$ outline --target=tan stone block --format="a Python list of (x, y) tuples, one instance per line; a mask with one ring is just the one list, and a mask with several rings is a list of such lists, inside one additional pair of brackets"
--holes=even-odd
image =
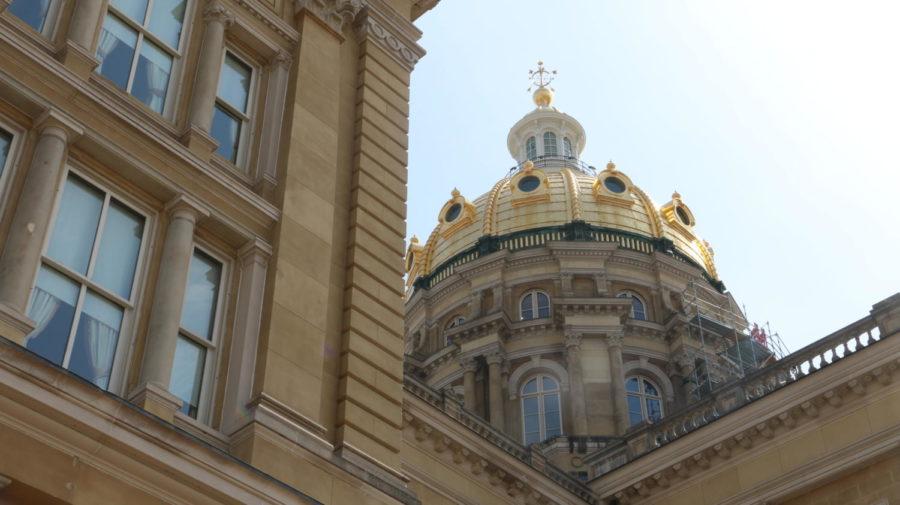
[(397, 161), (385, 156), (378, 156), (384, 154), (377, 152), (374, 153), (369, 150), (365, 150), (363, 144), (368, 144), (371, 140), (364, 138), (360, 138), (360, 149), (357, 154), (356, 165), (357, 169), (366, 173), (377, 180), (389, 190), (396, 195), (402, 195), (404, 199), (407, 194), (407, 190), (406, 181), (408, 176), (408, 172), (405, 166)]
[(347, 289), (347, 299), (349, 304), (352, 304), (352, 308), (366, 314), (381, 325), (394, 330), (402, 331), (403, 324), (402, 317), (397, 310), (397, 304), (391, 303), (392, 306), (387, 305), (386, 302), (373, 298), (370, 294), (364, 292), (357, 287), (352, 286)]
[[(398, 386), (402, 387), (402, 363), (394, 358), (390, 358), (392, 362), (386, 363), (387, 367), (383, 367), (371, 360), (368, 356), (364, 356), (354, 351), (349, 351), (343, 354), (340, 373), (342, 375), (346, 374), (349, 370), (353, 370), (353, 375), (359, 377), (362, 381), (373, 385), (380, 390), (389, 391)], [(387, 356), (382, 352), (381, 356)]]
[[(378, 440), (349, 424), (343, 424), (338, 427), (337, 431), (338, 439), (360, 451), (376, 461), (381, 465), (392, 469), (396, 469), (400, 468), (401, 460), (398, 449), (384, 445)], [(400, 430), (396, 430), (397, 433), (396, 438), (398, 446), (401, 440), (400, 435)]]
[(822, 436), (826, 446), (829, 451), (833, 451), (844, 447), (868, 435), (871, 431), (866, 410), (863, 408), (859, 408), (851, 413), (834, 420), (822, 426)]
[(391, 426), (398, 429), (402, 428), (402, 391), (399, 385), (395, 385), (394, 391), (378, 391), (372, 384), (368, 384), (351, 375), (340, 378), (339, 389), (342, 393), (340, 401), (347, 401), (381, 418)]
[(383, 301), (388, 302), (393, 299), (402, 297), (402, 289), (399, 285), (389, 286), (381, 280), (370, 275), (365, 271), (357, 266), (348, 272), (347, 281), (348, 285), (356, 286), (366, 292)]
[(399, 161), (403, 166), (408, 166), (408, 153), (405, 139), (405, 135), (401, 138), (395, 138), (391, 137), (371, 123), (365, 117), (359, 121), (357, 128), (361, 136), (370, 140), (393, 159)]
[(277, 400), (307, 417), (318, 422), (320, 418), (322, 387), (321, 373), (317, 375), (311, 373), (286, 359), (276, 352), (266, 351), (265, 367), (262, 390)]
[(392, 89), (381, 80), (374, 78), (372, 73), (363, 71), (360, 75), (360, 82), (362, 83), (357, 91), (357, 101), (364, 102), (373, 94), (386, 101), (389, 107), (394, 109), (398, 112), (405, 115), (409, 115), (409, 105), (408, 100)]
[[(354, 203), (350, 216), (351, 226), (362, 227), (380, 238), (384, 242), (396, 250), (398, 244), (402, 250), (406, 231), (405, 219), (390, 211), (370, 197), (366, 200), (366, 193), (359, 193), (355, 196), (363, 197), (363, 203)], [(371, 210), (366, 204), (372, 205)]]
[(403, 83), (388, 71), (376, 60), (372, 59), (368, 59), (358, 75), (360, 81), (367, 85), (375, 81), (381, 86), (378, 88), (379, 94), (387, 94), (387, 91), (381, 90), (389, 90), (392, 96), (398, 96), (404, 103), (409, 103), (410, 91), (409, 86)]
[(801, 465), (809, 463), (820, 456), (825, 452), (825, 448), (820, 429), (815, 429), (802, 435), (787, 441), (780, 445), (779, 450), (781, 461), (781, 466), (785, 472), (789, 471)]
[[(348, 307), (345, 316), (348, 329), (356, 332), (375, 342), (386, 349), (391, 349), (393, 346), (392, 342), (398, 341), (402, 342), (403, 334), (396, 331), (396, 328), (391, 328), (385, 327), (367, 315), (357, 310), (352, 307)], [(401, 354), (397, 354), (398, 359)]]
[(374, 277), (386, 283), (393, 283), (398, 277), (403, 275), (402, 270), (402, 262), (398, 257), (394, 256), (399, 264), (395, 264), (395, 260), (390, 257), (381, 257), (374, 255), (375, 251), (369, 251), (364, 244), (354, 243), (354, 247), (349, 252), (347, 260), (348, 271), (358, 265)]
[[(377, 111), (374, 107), (359, 107), (357, 115), (358, 127), (362, 127), (366, 128), (373, 127), (379, 130), (382, 134), (391, 139), (401, 147), (408, 150), (409, 148), (408, 130), (402, 128), (381, 112)], [(361, 106), (367, 104), (363, 100)]]
[(762, 454), (748, 460), (742, 461), (737, 467), (740, 486), (744, 490), (748, 490), (762, 482), (772, 479), (782, 473), (780, 454), (776, 448), (771, 448)]
[(663, 494), (658, 500), (654, 501), (654, 505), (695, 505), (703, 503), (703, 497), (702, 490), (699, 484), (694, 484), (670, 494)]
[(402, 154), (402, 156), (398, 157), (382, 148), (377, 142), (370, 137), (365, 135), (360, 135), (358, 139), (358, 150), (376, 162), (404, 184), (408, 181), (408, 163), (406, 151), (395, 150), (395, 154)]
[(735, 495), (741, 490), (739, 482), (737, 470), (734, 468), (730, 468), (702, 481), (701, 484), (704, 502), (706, 505), (716, 505), (723, 501), (727, 498)]
[(374, 96), (369, 93), (367, 100), (358, 102), (357, 107), (356, 120), (366, 117), (370, 118), (377, 123), (376, 118), (380, 118), (399, 130), (402, 134), (407, 135), (409, 131), (409, 118), (388, 104), (378, 96), (374, 101), (368, 99)]
[(279, 261), (275, 272), (273, 302), (280, 304), (286, 309), (303, 318), (310, 324), (322, 330), (327, 330), (328, 288), (319, 283), (298, 268), (285, 261)]
[(285, 448), (275, 444), (266, 437), (256, 436), (253, 445), (254, 449), (253, 464), (263, 471), (301, 491), (315, 499), (324, 503), (332, 503), (330, 499), (335, 478), (328, 472), (307, 460), (298, 458), (297, 454), (289, 451)]
[(294, 219), (297, 224), (305, 227), (327, 244), (333, 243), (334, 237), (334, 205), (314, 193), (307, 187), (298, 185), (285, 192), (284, 211), (285, 215)]
[(399, 353), (395, 352), (396, 344), (391, 344), (386, 346), (383, 342), (360, 334), (355, 330), (351, 328), (347, 333), (346, 341), (343, 352), (352, 354), (363, 360), (367, 361), (387, 375), (400, 379), (396, 375), (401, 368), (401, 359)]
[(279, 238), (278, 257), (284, 261), (297, 267), (316, 281), (324, 285), (329, 283), (331, 279), (331, 246), (306, 228), (287, 216), (282, 216), (279, 232)]
[[(395, 241), (391, 241), (390, 245), (381, 240), (378, 236), (366, 229), (361, 227), (356, 227), (350, 235), (348, 245), (352, 247), (358, 244), (373, 257), (381, 259), (390, 266), (398, 258), (402, 261), (406, 251), (398, 253)], [(384, 282), (402, 287), (402, 279), (396, 279), (396, 275), (392, 275), (395, 279), (380, 279)]]
[(267, 342), (269, 349), (315, 376), (321, 377), (326, 353), (325, 342), (325, 332), (288, 310), (278, 303), (273, 303), (270, 328)]
[(406, 217), (407, 209), (406, 203), (404, 197), (394, 193), (380, 182), (364, 172), (356, 171), (352, 180), (353, 190), (361, 189), (368, 193), (371, 197), (396, 215)]
[(351, 196), (352, 205), (360, 207), (364, 209), (380, 221), (399, 232), (398, 223), (402, 223), (403, 235), (405, 235), (406, 225), (405, 226), (406, 212), (405, 204), (397, 198), (391, 198), (387, 203), (381, 200), (370, 192), (366, 188), (358, 187), (353, 189)]
[(382, 68), (402, 82), (408, 83), (410, 78), (410, 70), (401, 65), (376, 44), (366, 41), (362, 43), (361, 54), (363, 54), (363, 62), (365, 67), (374, 68), (371, 64), (372, 62), (376, 63)]
[(896, 390), (885, 396), (867, 405), (866, 409), (870, 423), (873, 432), (877, 432), (885, 429), (894, 427), (900, 424), (900, 388), (895, 381), (892, 385)]

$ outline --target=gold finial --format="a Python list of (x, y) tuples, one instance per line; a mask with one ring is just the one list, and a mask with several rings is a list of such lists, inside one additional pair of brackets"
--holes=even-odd
[(418, 244), (419, 242), (419, 240), (417, 236), (415, 235), (414, 234), (410, 240), (411, 244)]
[(554, 90), (549, 85), (556, 77), (556, 70), (550, 71), (546, 70), (542, 61), (538, 61), (538, 66), (537, 70), (529, 70), (529, 78), (532, 82), (532, 87), (527, 88), (530, 92), (534, 86), (536, 88), (533, 94), (533, 100), (538, 107), (547, 107), (552, 103)]
[(531, 172), (534, 168), (534, 164), (530, 159), (523, 164), (522, 171), (526, 173), (527, 173)]
[(681, 195), (676, 190), (674, 193), (673, 191), (672, 197), (673, 201), (677, 201), (681, 200)]
[(606, 170), (611, 171), (615, 170), (616, 166), (614, 162), (611, 160), (607, 163), (606, 168)]
[(456, 188), (454, 188), (451, 192), (451, 196), (454, 198), (459, 197), (460, 195), (460, 191)]

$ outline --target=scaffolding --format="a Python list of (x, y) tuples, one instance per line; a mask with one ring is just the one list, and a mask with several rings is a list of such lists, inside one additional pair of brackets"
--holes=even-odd
[(787, 350), (779, 334), (771, 330), (767, 321), (762, 328), (755, 324), (751, 327), (746, 316), (746, 311), (738, 307), (731, 296), (721, 294), (702, 282), (691, 281), (681, 294), (684, 312), (688, 320), (687, 325), (690, 337), (699, 343), (699, 348), (688, 354), (692, 361), (691, 372), (683, 378), (688, 386), (689, 402), (701, 399), (723, 382), (742, 377), (753, 371), (766, 366), (786, 355)]

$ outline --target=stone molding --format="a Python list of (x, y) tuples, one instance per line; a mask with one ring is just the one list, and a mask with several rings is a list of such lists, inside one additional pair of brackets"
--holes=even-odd
[(296, 30), (273, 13), (268, 9), (261, 7), (258, 2), (251, 0), (233, 0), (240, 6), (247, 10), (252, 16), (260, 21), (274, 31), (284, 39), (294, 45), (299, 39), (299, 35)]
[(507, 387), (509, 400), (516, 400), (521, 382), (530, 374), (543, 370), (547, 370), (559, 380), (561, 390), (565, 392), (569, 390), (569, 377), (567, 369), (557, 361), (534, 355), (529, 361), (518, 366), (509, 376)]
[(225, 7), (218, 1), (214, 1), (209, 3), (203, 11), (203, 20), (205, 23), (220, 22), (224, 24), (227, 29), (235, 23), (235, 14)]
[(352, 23), (359, 13), (363, 6), (362, 0), (294, 0), (295, 13), (306, 11), (313, 15), (327, 26), (335, 33), (341, 35), (345, 25)]

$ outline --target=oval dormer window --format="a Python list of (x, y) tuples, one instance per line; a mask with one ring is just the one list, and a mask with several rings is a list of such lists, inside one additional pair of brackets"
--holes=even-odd
[(692, 225), (690, 217), (687, 211), (681, 206), (677, 206), (675, 210), (678, 217), (683, 224), (687, 226), (691, 226)]
[(458, 218), (461, 212), (462, 208), (461, 204), (455, 202), (446, 212), (444, 218), (445, 222), (452, 222)]
[(603, 182), (606, 189), (613, 193), (618, 193), (616, 194), (624, 193), (626, 189), (625, 183), (620, 179), (616, 177), (606, 177)]
[(533, 175), (529, 175), (524, 177), (520, 179), (517, 185), (518, 189), (523, 192), (532, 192), (540, 186), (541, 180), (537, 177)]

